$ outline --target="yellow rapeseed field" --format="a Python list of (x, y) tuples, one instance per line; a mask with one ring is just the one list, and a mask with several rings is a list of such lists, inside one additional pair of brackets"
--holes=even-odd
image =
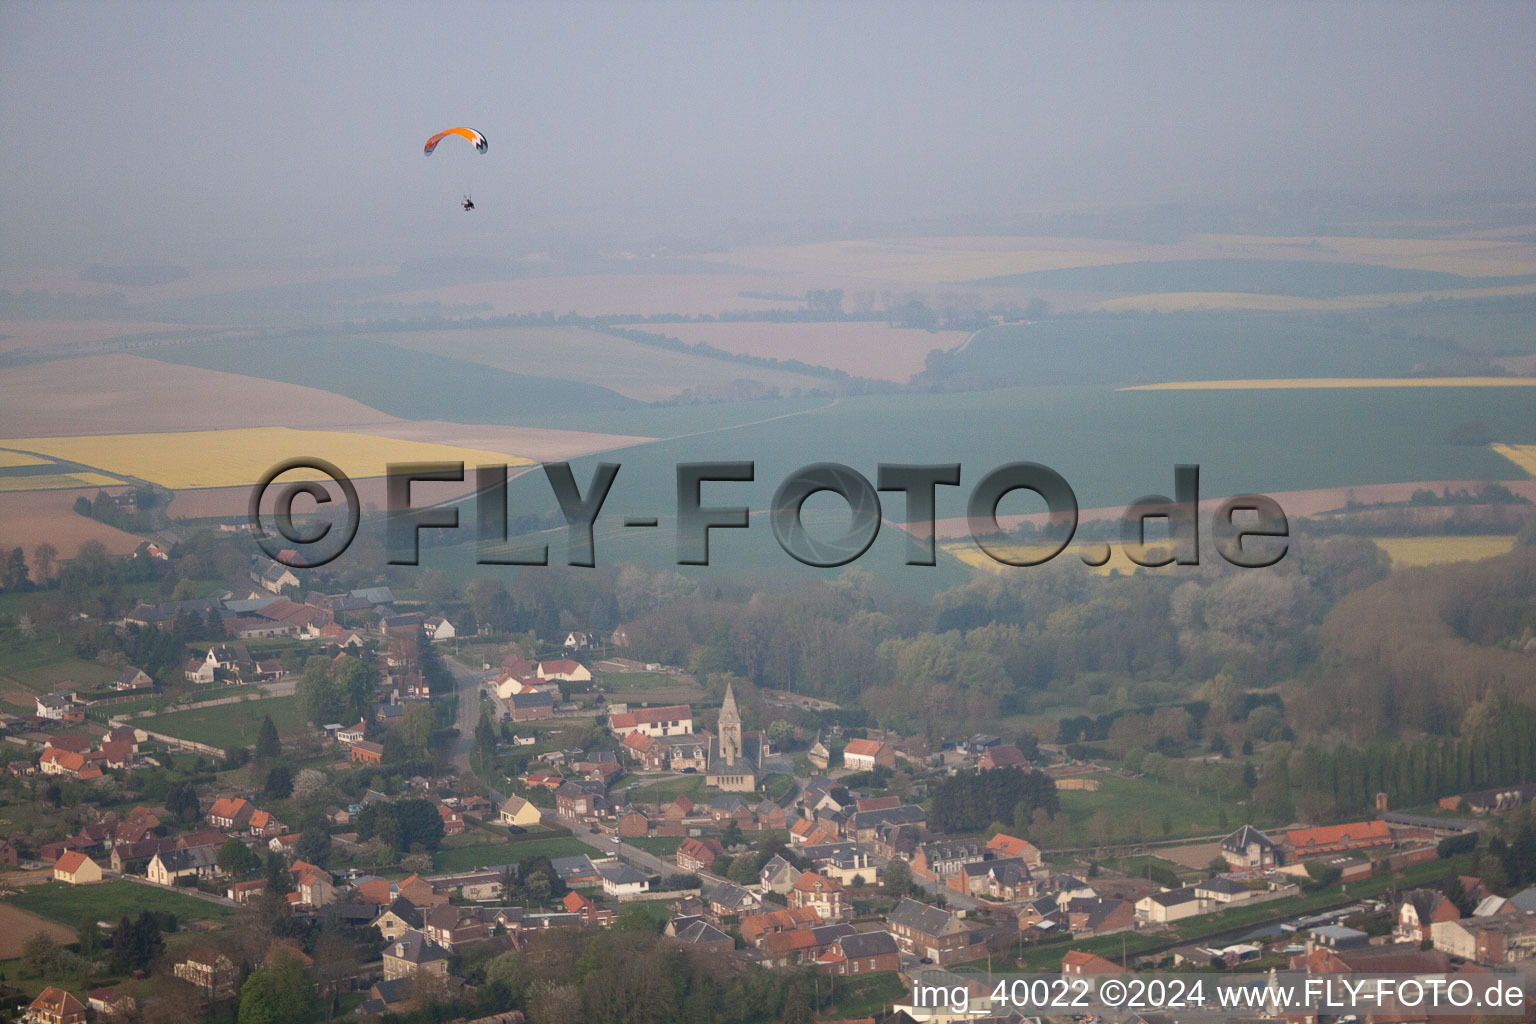
[(71, 474), (56, 473), (0, 476), (0, 492), (11, 492), (96, 487), (122, 486), (125, 481), (99, 473), (87, 472), (80, 472)]
[(1531, 476), (1536, 477), (1536, 445), (1513, 445), (1496, 443), (1491, 446), (1494, 452), (1513, 462)]
[[(230, 487), (253, 484), (278, 462), (294, 457), (316, 457), (327, 460), (355, 479), (383, 476), (389, 463), (439, 461), (463, 461), (468, 475), (476, 464), (529, 465), (529, 459), (497, 452), (336, 431), (265, 427), (210, 431), (30, 438), (0, 441), (0, 446), (19, 448), (102, 470), (149, 481), (171, 489)], [(286, 478), (318, 478), (319, 474), (294, 472)]]
[(35, 455), (14, 451), (0, 450), (0, 468), (7, 468), (42, 465), (46, 465), (49, 461)]
[[(1128, 391), (1309, 389), (1463, 387), (1523, 387), (1536, 386), (1536, 377), (1427, 377), (1423, 378), (1296, 378), (1217, 380), (1166, 382), (1125, 387), (1117, 390)], [(1511, 447), (1495, 445), (1495, 450)]]
[[(1085, 545), (1073, 544), (1050, 561), (1047, 565), (1065, 564), (1078, 566), (1085, 571), (1107, 576), (1113, 570), (1128, 573), (1147, 570), (1129, 559), (1118, 543), (1111, 545), (1111, 558), (1102, 566), (1088, 566), (1082, 560), (1081, 551)], [(1016, 568), (997, 561), (968, 540), (940, 544), (942, 549), (971, 567), (989, 569), (999, 572)], [(1008, 558), (1030, 557), (1037, 558), (1048, 554), (1052, 547), (1044, 545), (1005, 544), (996, 546)], [(1102, 548), (1101, 544), (1088, 543), (1089, 549)]]
[(1474, 561), (1506, 554), (1512, 549), (1515, 538), (1511, 536), (1474, 535), (1466, 536), (1373, 538), (1375, 544), (1390, 556), (1394, 569), (1456, 562)]
[(1329, 298), (1234, 292), (1176, 292), (1143, 294), (1106, 300), (1088, 308), (1096, 311), (1115, 312), (1135, 311), (1172, 312), (1188, 310), (1222, 310), (1231, 309), (1285, 312), (1308, 311), (1337, 311), (1375, 309), (1418, 302), (1424, 300), (1489, 298), (1536, 293), (1536, 285), (1521, 284), (1476, 288), (1438, 289), (1414, 292), (1371, 293)]

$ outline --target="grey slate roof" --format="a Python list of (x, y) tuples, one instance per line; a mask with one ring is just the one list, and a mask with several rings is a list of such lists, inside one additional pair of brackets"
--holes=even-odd
[(838, 943), (844, 955), (850, 959), (890, 954), (898, 952), (897, 944), (893, 936), (883, 930), (874, 932), (858, 933), (843, 937)]
[(919, 902), (910, 898), (905, 898), (886, 916), (889, 922), (925, 935), (939, 935), (951, 923), (952, 915), (944, 909)]

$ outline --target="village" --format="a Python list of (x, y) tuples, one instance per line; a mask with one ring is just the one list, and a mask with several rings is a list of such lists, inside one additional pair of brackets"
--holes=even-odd
[[(160, 682), (133, 664), (90, 692), (63, 683), (35, 697), (35, 714), (4, 716), (9, 794), (59, 809), (0, 841), (0, 908), (70, 907), (74, 943), (46, 931), (15, 937), (20, 967), (3, 984), (18, 1013), (45, 1024), (164, 1018), (174, 1004), (217, 1015), (253, 973), (296, 969), (334, 1009), (365, 1016), (480, 1005), (487, 1021), (521, 1020), (520, 1010), (491, 1006), (488, 965), (535, 950), (559, 933), (636, 927), (695, 958), (825, 980), (888, 1022), (954, 1020), (905, 996), (915, 984), (947, 983), (980, 992), (993, 969), (1108, 975), (1141, 969), (1216, 970), (1291, 967), (1338, 973), (1449, 973), (1507, 968), (1536, 956), (1536, 890), (1489, 883), (1470, 866), (1489, 821), (1526, 809), (1536, 787), (1520, 786), (1441, 799), (1438, 815), (1393, 813), (1384, 802), (1373, 819), (1264, 831), (1247, 824), (1204, 841), (1066, 850), (1037, 846), (1028, 823), (1053, 814), (1061, 792), (1096, 789), (1107, 770), (1037, 741), (975, 734), (931, 748), (873, 728), (847, 728), (817, 702), (757, 693), (746, 712), (728, 681), (717, 705), (624, 700), (594, 683), (632, 678), (685, 687), (683, 670), (625, 658), (626, 631), (569, 630), (540, 640), (557, 657), (531, 657), (527, 642), (476, 645), (480, 658), (441, 656), (467, 638), (432, 608), (401, 609), (387, 586), (302, 596), (277, 564), (253, 570), (249, 595), (134, 606), (113, 627), (133, 634), (200, 631), (214, 641), (186, 641), (180, 681), (221, 714), (246, 717), (282, 698), (348, 710), (347, 720), (304, 722), (281, 737), (268, 714), (247, 748), (225, 749), (156, 731), (155, 720), (113, 710)], [(946, 784), (1025, 813), (953, 831), (934, 826)], [(823, 728), (747, 728), (767, 700)], [(175, 923), (94, 909), (151, 905), (156, 892), (176, 897)], [(158, 800), (136, 800), (135, 782), (193, 762)], [(306, 658), (254, 655), (247, 645), (303, 644)]]

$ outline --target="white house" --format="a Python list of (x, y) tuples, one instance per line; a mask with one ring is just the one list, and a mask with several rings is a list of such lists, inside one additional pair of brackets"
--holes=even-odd
[(649, 878), (625, 864), (617, 863), (600, 864), (597, 869), (602, 881), (603, 890), (608, 895), (614, 897), (632, 896), (648, 891), (650, 886)]
[(592, 674), (586, 667), (572, 659), (556, 659), (538, 662), (537, 674), (540, 678), (574, 682), (583, 682), (592, 680)]
[(436, 616), (424, 619), (423, 627), (428, 639), (433, 642), (437, 642), (455, 638), (457, 634), (454, 626), (445, 618)]
[(38, 716), (52, 720), (62, 720), (75, 702), (77, 694), (75, 690), (61, 690), (36, 697), (36, 707)]
[(1204, 902), (1196, 896), (1193, 889), (1187, 888), (1172, 889), (1142, 897), (1135, 905), (1136, 918), (1140, 922), (1159, 924), (1170, 923), (1203, 913)]

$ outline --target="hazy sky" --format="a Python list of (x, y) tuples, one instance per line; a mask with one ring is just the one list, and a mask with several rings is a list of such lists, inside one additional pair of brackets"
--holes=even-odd
[[(522, 251), (563, 241), (691, 233), (735, 222), (1017, 213), (1171, 199), (1244, 198), (1275, 189), (1344, 187), (1386, 192), (1536, 184), (1536, 4), (886, 4), (312, 4), (24, 3), (0, 3), (0, 127), (13, 142), (0, 179), (0, 257), (8, 262), (291, 261), (352, 257), (388, 263), (414, 251)], [(449, 143), (425, 159), (420, 146), (430, 132), (459, 123), (483, 130), (491, 144), (484, 158)], [(455, 204), (471, 188), (480, 208), (467, 216)]]

